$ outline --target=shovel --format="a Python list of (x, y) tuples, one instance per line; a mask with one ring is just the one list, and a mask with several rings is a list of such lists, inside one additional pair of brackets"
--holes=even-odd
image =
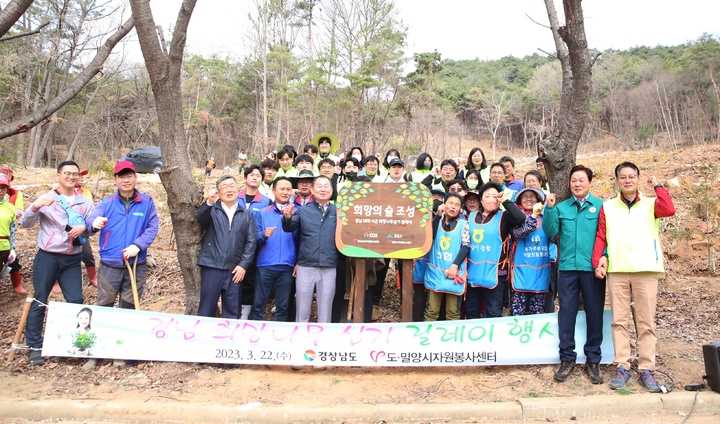
[(133, 267), (131, 268), (129, 263), (127, 259), (124, 259), (125, 265), (129, 273), (133, 297), (134, 302), (135, 310), (139, 310), (139, 299), (137, 287), (136, 276), (137, 256), (135, 256), (134, 259)]
[(8, 263), (9, 262), (4, 262), (6, 263), (3, 263), (2, 269), (0, 272), (0, 280), (5, 279), (9, 274), (11, 270), (11, 268)]

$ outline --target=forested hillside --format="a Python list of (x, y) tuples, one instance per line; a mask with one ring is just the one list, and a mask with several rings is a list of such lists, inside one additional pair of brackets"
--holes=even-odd
[[(343, 147), (360, 146), (373, 154), (394, 146), (406, 155), (425, 150), (437, 157), (458, 156), (462, 141), (485, 138), (533, 152), (538, 141), (552, 132), (557, 119), (561, 73), (557, 59), (543, 52), (521, 58), (507, 57), (497, 60), (453, 60), (436, 51), (409, 56), (406, 44), (407, 32), (391, 0), (356, 1), (334, 0), (297, 2), (259, 1), (251, 16), (238, 18), (252, 53), (244, 58), (187, 55), (184, 65), (183, 106), (191, 157), (199, 166), (211, 154), (223, 165), (232, 163), (240, 148), (246, 148), (253, 159), (288, 143), (301, 148), (316, 133), (329, 131), (339, 136)], [(593, 69), (594, 90), (588, 127), (583, 142), (608, 137), (629, 148), (663, 142), (670, 146), (717, 141), (720, 132), (719, 117), (720, 40), (717, 35), (705, 35), (679, 46), (638, 47), (625, 51), (589, 51), (596, 59)], [(70, 102), (35, 128), (10, 138), (0, 145), (0, 161), (38, 166), (52, 165), (70, 156), (99, 164), (102, 158), (114, 160), (130, 148), (157, 144), (157, 124), (151, 87), (144, 67), (115, 54), (106, 62), (103, 71)], [(0, 127), (41, 107), (79, 77), (97, 46), (114, 30), (127, 12), (90, 0), (59, 1), (37, 0), (0, 43)]]

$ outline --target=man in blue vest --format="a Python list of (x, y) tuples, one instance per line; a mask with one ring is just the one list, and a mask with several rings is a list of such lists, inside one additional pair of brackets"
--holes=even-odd
[(275, 295), (275, 321), (288, 321), (289, 305), (292, 299), (291, 294), (294, 283), (294, 273), (297, 260), (297, 253), (298, 231), (288, 232), (282, 231), (283, 210), (288, 206), (293, 191), (291, 181), (286, 177), (278, 177), (273, 183), (275, 202), (258, 213), (256, 220), (258, 239), (257, 269), (255, 279), (255, 286), (254, 301), (250, 315), (250, 320), (264, 320), (266, 306), (273, 291)]
[[(251, 165), (245, 169), (244, 173), (245, 181), (245, 188), (238, 193), (238, 203), (243, 207), (253, 212), (254, 217), (257, 222), (259, 212), (269, 206), (272, 202), (271, 197), (262, 194), (261, 189), (265, 175), (265, 171), (259, 165)], [(248, 319), (250, 313), (254, 302), (254, 292), (256, 273), (257, 252), (255, 252), (255, 258), (249, 266), (246, 271), (241, 292), (239, 309), (240, 319)]]
[[(607, 275), (610, 303), (613, 315), (612, 333), (615, 355), (613, 363), (618, 367), (610, 384), (611, 389), (623, 388), (631, 377), (630, 366), (631, 350), (629, 332), (629, 320), (631, 309), (637, 331), (640, 380), (648, 392), (660, 392), (661, 388), (654, 377), (656, 348), (655, 317), (659, 274), (664, 272), (663, 254), (659, 237), (659, 219), (675, 215), (675, 209), (669, 193), (654, 176), (648, 179), (656, 194), (656, 198), (641, 196), (638, 191), (640, 172), (637, 166), (630, 162), (623, 162), (615, 168), (616, 184), (620, 192), (618, 196), (605, 202), (601, 208), (592, 259), (596, 276), (601, 279)], [(602, 255), (607, 248), (607, 256)]]
[[(133, 163), (126, 161), (119, 161), (114, 168), (114, 183), (117, 188), (116, 192), (100, 201), (86, 221), (92, 233), (100, 232), (99, 254), (100, 259), (97, 306), (113, 307), (117, 298), (119, 308), (134, 309), (135, 305), (129, 273), (125, 265), (125, 261), (137, 261), (136, 270), (136, 284), (138, 299), (142, 295), (147, 275), (147, 250), (158, 234), (159, 224), (157, 211), (152, 198), (136, 189), (137, 177)], [(83, 371), (88, 371), (98, 364), (98, 359), (92, 358), (82, 367)], [(124, 366), (126, 361), (114, 359), (113, 366)]]

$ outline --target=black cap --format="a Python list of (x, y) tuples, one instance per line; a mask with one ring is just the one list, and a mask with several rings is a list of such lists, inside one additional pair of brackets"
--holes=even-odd
[(396, 165), (404, 167), (404, 162), (401, 160), (403, 159), (393, 157), (388, 163), (388, 166), (391, 167)]

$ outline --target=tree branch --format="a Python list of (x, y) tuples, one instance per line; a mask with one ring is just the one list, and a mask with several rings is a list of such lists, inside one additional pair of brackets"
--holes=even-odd
[(538, 22), (531, 17), (526, 13), (525, 15), (534, 23), (545, 28), (551, 29), (551, 27), (547, 25), (541, 24), (543, 23)]
[(0, 139), (24, 132), (37, 125), (49, 117), (76, 96), (96, 75), (102, 71), (103, 65), (117, 43), (129, 33), (134, 26), (134, 22), (132, 17), (125, 21), (115, 33), (107, 39), (103, 46), (99, 48), (95, 56), (85, 69), (80, 73), (76, 79), (54, 98), (49, 101), (42, 109), (37, 110), (31, 114), (7, 125), (0, 126)]
[(187, 31), (192, 14), (197, 1), (198, 0), (184, 0), (179, 11), (172, 38), (170, 48), (170, 60), (178, 66), (182, 64), (184, 51), (187, 39)]
[(19, 38), (20, 38), (37, 34), (46, 26), (51, 22), (47, 21), (34, 30), (29, 32), (6, 37), (0, 39), (0, 42), (4, 42)]
[(18, 20), (25, 12), (33, 2), (33, 0), (12, 0), (0, 13), (0, 37), (4, 36), (15, 24)]
[(130, 0), (130, 4), (133, 17), (135, 17), (135, 26), (140, 42), (141, 49), (148, 73), (156, 79), (160, 79), (162, 74), (166, 74), (165, 68), (167, 64), (163, 50), (158, 35), (149, 2), (149, 0)]

